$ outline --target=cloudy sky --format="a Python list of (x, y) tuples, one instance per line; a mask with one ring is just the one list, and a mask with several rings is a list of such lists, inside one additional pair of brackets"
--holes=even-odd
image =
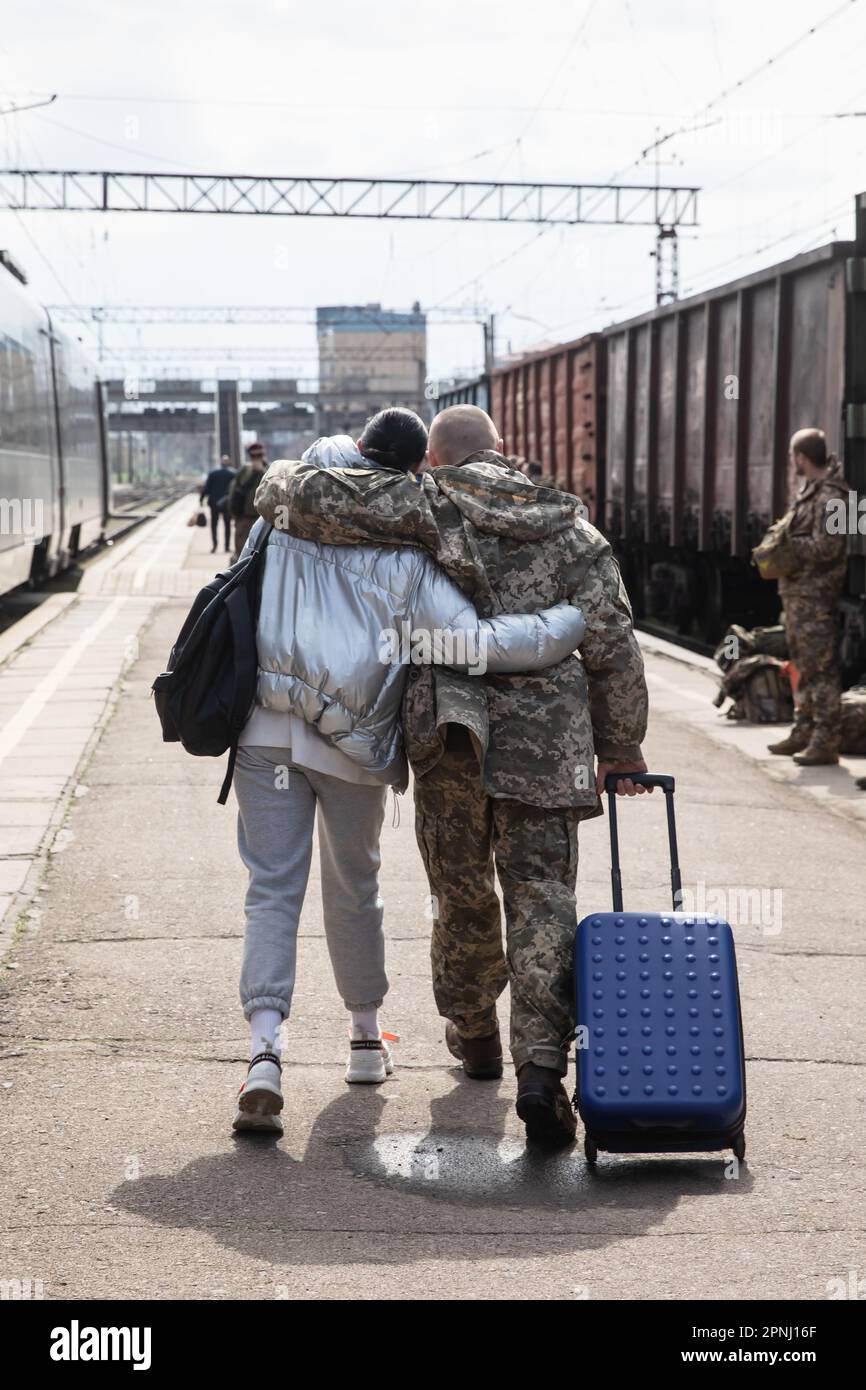
[[(7, 8), (0, 40), (0, 111), (57, 95), (53, 105), (5, 115), (0, 123), (1, 167), (576, 181), (652, 182), (656, 164), (640, 154), (658, 136), (686, 129), (662, 145), (658, 156), (661, 181), (700, 186), (700, 227), (681, 234), (681, 288), (684, 295), (853, 232), (853, 195), (866, 187), (866, 0), (536, 0), (442, 0), (431, 6), (384, 0), (249, 0), (243, 5), (222, 0), (43, 0)], [(496, 312), (500, 349), (521, 350), (566, 339), (652, 307), (653, 229), (396, 223), (240, 217), (1, 212), (0, 239), (25, 266), (36, 294), (48, 304), (315, 304), (381, 302), (389, 307), (470, 308)], [(202, 347), (201, 369), (227, 349), (279, 357), (286, 375), (311, 375), (316, 352), (312, 323), (293, 327), (109, 328), (108, 347), (146, 343), (155, 351)], [(481, 330), (444, 323), (430, 329), (430, 370), (439, 377), (479, 364)]]

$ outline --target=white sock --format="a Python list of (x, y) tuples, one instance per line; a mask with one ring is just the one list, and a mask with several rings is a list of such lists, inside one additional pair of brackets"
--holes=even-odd
[(282, 1021), (282, 1016), (279, 1010), (270, 1008), (254, 1010), (249, 1019), (251, 1034), (251, 1059), (262, 1052), (274, 1052), (280, 1056), (280, 1029)]
[(379, 1037), (380, 1033), (377, 1008), (359, 1011), (351, 1011), (351, 1036), (357, 1039), (362, 1036)]

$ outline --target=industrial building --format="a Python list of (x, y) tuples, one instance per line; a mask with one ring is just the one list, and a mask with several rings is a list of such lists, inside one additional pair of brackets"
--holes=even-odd
[(405, 405), (423, 415), (427, 406), (424, 392), (426, 373), (426, 316), (416, 302), (410, 312), (385, 310), (378, 302), (360, 306), (333, 306), (317, 308), (317, 327), (320, 401), (320, 432), (326, 434), (345, 432), (355, 435), (370, 415), (387, 405)]

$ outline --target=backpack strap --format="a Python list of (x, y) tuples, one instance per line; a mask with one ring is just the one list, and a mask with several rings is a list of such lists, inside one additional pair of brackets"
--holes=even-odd
[(234, 738), (229, 750), (229, 755), (226, 773), (222, 784), (218, 798), (218, 804), (225, 805), (227, 801), (229, 792), (232, 784), (238, 748), (238, 739)]
[[(239, 591), (235, 590), (227, 599), (225, 607), (231, 624), (239, 660), (245, 674), (256, 669), (257, 661), (255, 631), (250, 629), (248, 619), (249, 609), (241, 610)], [(232, 785), (238, 749), (238, 734), (230, 745), (227, 769), (218, 798), (218, 804), (225, 805)], [(252, 553), (261, 556), (273, 527), (266, 524), (256, 539)], [(261, 576), (258, 575), (257, 600), (260, 595)]]
[[(256, 639), (255, 630), (250, 627), (249, 610), (245, 596), (240, 589), (235, 589), (226, 600), (225, 609), (231, 625), (235, 647), (236, 670), (244, 681), (249, 675), (254, 679), (257, 666)], [(239, 729), (230, 744), (227, 769), (218, 798), (218, 804), (225, 806), (232, 783), (238, 748)]]

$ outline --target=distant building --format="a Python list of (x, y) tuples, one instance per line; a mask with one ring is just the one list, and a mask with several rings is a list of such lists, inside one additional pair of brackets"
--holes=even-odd
[(370, 415), (387, 405), (405, 405), (425, 415), (426, 343), (426, 317), (417, 303), (409, 313), (386, 310), (376, 303), (360, 306), (334, 306), (317, 308), (317, 324), (321, 428), (323, 433), (345, 432), (356, 435)]

